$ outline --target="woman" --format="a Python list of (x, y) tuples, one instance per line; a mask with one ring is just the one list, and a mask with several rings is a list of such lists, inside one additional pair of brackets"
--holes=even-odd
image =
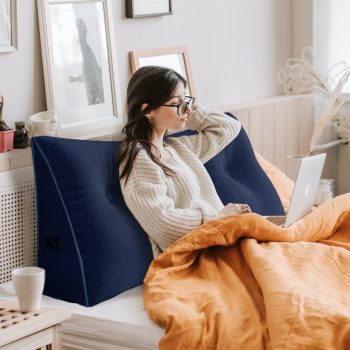
[[(241, 126), (239, 122), (219, 111), (211, 111), (200, 105), (193, 106), (194, 97), (185, 96), (187, 82), (183, 77), (171, 69), (161, 67), (147, 66), (137, 70), (130, 80), (127, 91), (127, 101), (128, 121), (123, 130), (126, 137), (121, 149), (119, 164), (121, 187), (124, 199), (129, 209), (150, 237), (154, 256), (159, 254), (175, 241), (199, 225), (215, 218), (246, 213), (251, 210), (247, 205), (231, 203), (224, 206), (217, 194), (212, 181), (203, 164), (216, 155), (239, 134)], [(198, 135), (175, 137), (164, 139), (168, 129), (180, 130), (186, 128), (197, 130)]]

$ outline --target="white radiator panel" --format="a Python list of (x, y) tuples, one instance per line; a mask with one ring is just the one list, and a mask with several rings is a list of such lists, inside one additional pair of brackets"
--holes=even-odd
[(250, 139), (255, 151), (261, 154), (269, 161), (276, 165), (291, 178), (295, 180), (299, 164), (299, 160), (287, 158), (291, 155), (307, 154), (309, 141), (313, 130), (313, 100), (311, 95), (301, 95), (299, 96), (286, 96), (271, 98), (260, 101), (234, 106), (236, 105), (221, 107), (223, 110), (231, 112), (239, 118), (247, 133)]
[(0, 172), (0, 267), (1, 271), (0, 276), (0, 284), (11, 279), (11, 270), (17, 267), (37, 265), (37, 231), (35, 213), (35, 191), (33, 167), (22, 168), (22, 169), (5, 172)]

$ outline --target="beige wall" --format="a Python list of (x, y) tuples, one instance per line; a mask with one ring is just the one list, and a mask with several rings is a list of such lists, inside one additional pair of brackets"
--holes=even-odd
[[(223, 105), (275, 95), (281, 92), (276, 80), (277, 71), (291, 55), (291, 0), (173, 0), (173, 16), (168, 16), (139, 19), (125, 19), (124, 0), (112, 0), (120, 86), (123, 106), (126, 86), (131, 74), (128, 55), (129, 50), (135, 50), (183, 45), (188, 47), (198, 101), (208, 105)], [(19, 50), (13, 53), (0, 54), (0, 91), (6, 96), (5, 119), (10, 125), (17, 120), (25, 120), (32, 114), (46, 108), (36, 4), (36, 0), (17, 0), (19, 19), (18, 24)]]

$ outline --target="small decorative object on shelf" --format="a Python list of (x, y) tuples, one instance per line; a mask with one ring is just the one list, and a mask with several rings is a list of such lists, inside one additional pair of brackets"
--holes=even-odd
[(14, 130), (9, 128), (4, 121), (2, 116), (3, 112), (4, 101), (4, 97), (0, 95), (0, 153), (1, 153), (9, 151), (13, 149), (13, 140)]
[(13, 143), (13, 148), (18, 149), (22, 149), (27, 147), (28, 145), (28, 133), (26, 129), (25, 128), (25, 123), (22, 121), (19, 121), (15, 122), (15, 127)]
[(57, 131), (57, 114), (53, 111), (43, 111), (30, 116), (27, 124), (30, 137), (39, 136), (55, 136)]
[(9, 131), (0, 131), (0, 153), (5, 153), (3, 152), (11, 151), (13, 148), (13, 142), (14, 130), (12, 129), (7, 130)]
[(317, 192), (315, 201), (315, 205), (319, 205), (333, 198), (335, 194), (334, 191), (334, 179), (320, 179), (319, 183), (318, 192)]

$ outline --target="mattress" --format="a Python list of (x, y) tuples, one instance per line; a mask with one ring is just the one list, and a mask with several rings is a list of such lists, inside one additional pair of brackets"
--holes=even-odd
[[(89, 308), (76, 304), (63, 301), (48, 297), (44, 295), (42, 301), (42, 307), (64, 308), (72, 311), (72, 316), (69, 320), (62, 322), (62, 338), (64, 349), (105, 350), (113, 349), (114, 350), (131, 349), (136, 350), (157, 349), (160, 338), (164, 335), (164, 329), (154, 324), (149, 318), (143, 306), (143, 290), (142, 285), (131, 289), (113, 298)], [(17, 302), (12, 283), (8, 282), (0, 285), (0, 298), (13, 302)]]

